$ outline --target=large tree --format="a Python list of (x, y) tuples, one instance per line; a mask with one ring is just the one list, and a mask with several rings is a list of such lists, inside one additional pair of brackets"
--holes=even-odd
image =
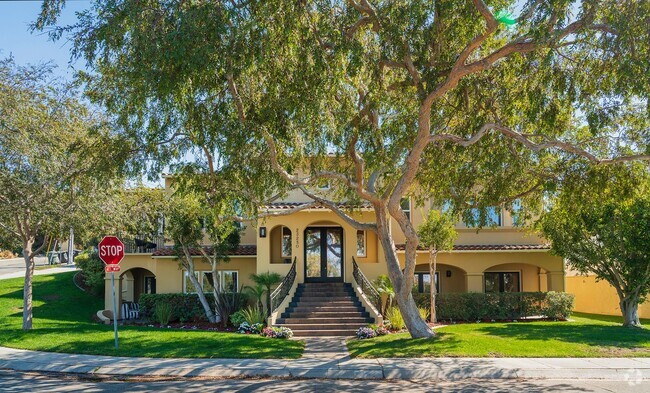
[(8, 243), (21, 248), (25, 264), (24, 300), (23, 307), (23, 329), (32, 329), (32, 280), (34, 269), (34, 257), (43, 251), (53, 237), (60, 238), (72, 227), (79, 228), (96, 217), (95, 202), (115, 189), (113, 178), (118, 167), (103, 160), (95, 159), (94, 152), (112, 144), (110, 135), (101, 129), (97, 118), (75, 97), (72, 89), (53, 80), (48, 65), (25, 67), (17, 66), (12, 59), (0, 60), (0, 243)]
[[(434, 333), (420, 317), (411, 294), (418, 241), (415, 227), (399, 206), (403, 196), (450, 198), (459, 213), (471, 204), (483, 213), (465, 215), (483, 225), (488, 206), (521, 198), (525, 207), (539, 207), (539, 193), (562, 180), (561, 172), (578, 160), (595, 163), (648, 158), (649, 31), (647, 23), (650, 7), (648, 1), (494, 0), (405, 1), (363, 0), (303, 2), (294, 0), (209, 2), (145, 1), (126, 0), (109, 2), (97, 1), (88, 12), (81, 13), (77, 25), (53, 29), (54, 38), (68, 34), (74, 43), (74, 56), (84, 56), (91, 71), (80, 75), (92, 100), (105, 106), (123, 133), (146, 147), (155, 169), (184, 158), (188, 151), (202, 152), (201, 167), (219, 175), (211, 192), (235, 195), (242, 212), (251, 217), (259, 213), (257, 207), (277, 192), (298, 187), (313, 203), (328, 207), (356, 228), (376, 232), (385, 253), (388, 273), (408, 329), (413, 337), (430, 337)], [(339, 207), (341, 201), (366, 202), (374, 208), (375, 222), (359, 222)], [(45, 1), (38, 28), (52, 26), (62, 0)], [(407, 243), (401, 268), (390, 227), (403, 231)], [(326, 195), (314, 187), (325, 180), (333, 185)], [(508, 10), (516, 15), (503, 17)]]
[(650, 290), (650, 178), (647, 167), (620, 167), (583, 169), (575, 172), (559, 194), (549, 199), (548, 203), (552, 205), (551, 210), (543, 215), (539, 223), (543, 233), (552, 243), (552, 252), (566, 259), (570, 266), (584, 274), (593, 273), (598, 279), (607, 281), (617, 292), (625, 326), (632, 327), (640, 326), (638, 307), (646, 298)]

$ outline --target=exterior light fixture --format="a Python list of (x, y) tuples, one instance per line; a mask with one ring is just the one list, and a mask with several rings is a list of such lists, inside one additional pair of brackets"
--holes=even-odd
[(266, 227), (260, 227), (259, 230), (259, 237), (261, 238), (265, 238), (266, 236)]
[(447, 270), (446, 273), (446, 277), (451, 277), (452, 274), (451, 270)]

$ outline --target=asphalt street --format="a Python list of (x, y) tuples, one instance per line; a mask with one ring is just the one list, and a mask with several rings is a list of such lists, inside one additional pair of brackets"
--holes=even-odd
[[(13, 258), (11, 259), (0, 259), (0, 276), (9, 275), (25, 271), (25, 263), (23, 258)], [(44, 266), (48, 263), (46, 257), (36, 257), (35, 262), (36, 266)]]
[(449, 382), (431, 381), (389, 381), (325, 380), (309, 379), (297, 380), (251, 379), (169, 380), (145, 381), (90, 380), (55, 374), (26, 373), (4, 370), (0, 370), (0, 392), (89, 392), (100, 393), (123, 392), (182, 392), (186, 393), (215, 391), (222, 392), (294, 392), (298, 393), (319, 392), (337, 392), (366, 393), (370, 391), (380, 391), (384, 393), (399, 392), (526, 392), (531, 393), (554, 392), (614, 392), (621, 393), (650, 391), (650, 381), (599, 381), (595, 380), (585, 381), (576, 379), (570, 380), (468, 380)]

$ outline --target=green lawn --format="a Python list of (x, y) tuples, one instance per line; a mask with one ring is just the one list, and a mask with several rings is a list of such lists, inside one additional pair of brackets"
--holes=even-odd
[[(353, 339), (348, 341), (348, 348), (352, 357), (366, 358), (385, 357), (572, 357), (650, 357), (650, 330), (624, 328), (620, 326), (622, 319), (618, 317), (584, 314), (574, 314), (569, 322), (527, 322), (505, 323), (481, 323), (452, 325), (436, 329), (437, 337), (433, 339), (411, 339), (407, 333), (392, 334), (372, 339), (361, 340)], [(645, 320), (641, 322), (650, 325), (650, 320)]]
[(103, 300), (91, 297), (78, 289), (72, 282), (73, 273), (34, 276), (34, 329), (26, 332), (21, 330), (22, 318), (22, 279), (0, 280), (0, 345), (8, 347), (44, 351), (106, 355), (158, 357), (233, 358), (299, 358), (304, 348), (304, 341), (272, 339), (256, 336), (214, 332), (127, 326), (119, 326), (120, 349), (115, 351), (112, 325), (101, 325), (91, 321), (91, 316), (103, 306)]

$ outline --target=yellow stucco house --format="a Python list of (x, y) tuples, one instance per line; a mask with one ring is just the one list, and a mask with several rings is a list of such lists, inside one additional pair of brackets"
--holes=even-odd
[[(315, 207), (286, 215), (266, 218), (245, 226), (239, 247), (231, 256), (230, 261), (221, 265), (218, 278), (225, 287), (239, 288), (252, 283), (249, 277), (252, 273), (271, 271), (289, 277), (282, 285), (285, 296), (274, 307), (271, 323), (296, 322), (312, 325), (312, 329), (326, 325), (334, 317), (345, 311), (364, 319), (352, 319), (358, 328), (363, 321), (381, 320), (378, 313), (362, 293), (358, 283), (360, 274), (370, 281), (380, 275), (387, 274), (383, 250), (375, 234), (355, 229), (334, 213), (322, 207)], [(452, 252), (439, 254), (435, 282), (440, 293), (453, 292), (524, 292), (565, 290), (565, 267), (562, 259), (549, 253), (549, 248), (544, 240), (517, 227), (513, 216), (506, 209), (496, 208), (490, 213), (495, 226), (479, 230), (457, 223), (459, 235)], [(118, 304), (127, 301), (137, 301), (141, 293), (173, 293), (194, 291), (186, 272), (180, 269), (170, 243), (156, 242), (141, 242), (127, 247), (128, 252), (122, 263), (118, 283)], [(428, 292), (428, 286), (432, 281), (428, 271), (428, 253), (423, 250), (417, 255), (416, 290)], [(311, 200), (296, 190), (282, 200), (265, 207), (270, 211), (286, 211)], [(402, 205), (415, 226), (419, 225), (432, 205), (417, 206), (407, 198)], [(375, 220), (371, 208), (360, 208), (352, 214), (357, 220), (371, 222)], [(399, 256), (405, 238), (394, 222), (393, 234)], [(318, 308), (322, 313), (316, 323), (310, 323), (309, 307)], [(283, 321), (285, 310), (297, 306), (293, 321)], [(208, 265), (197, 262), (197, 274), (202, 276), (210, 271)], [(106, 285), (106, 309), (112, 309), (110, 285)], [(309, 297), (300, 305), (292, 304), (298, 294)], [(329, 298), (331, 304), (325, 305), (316, 302), (321, 295)], [(355, 315), (353, 307), (358, 307), (363, 313)], [(166, 188), (170, 187), (170, 179), (166, 178)]]

